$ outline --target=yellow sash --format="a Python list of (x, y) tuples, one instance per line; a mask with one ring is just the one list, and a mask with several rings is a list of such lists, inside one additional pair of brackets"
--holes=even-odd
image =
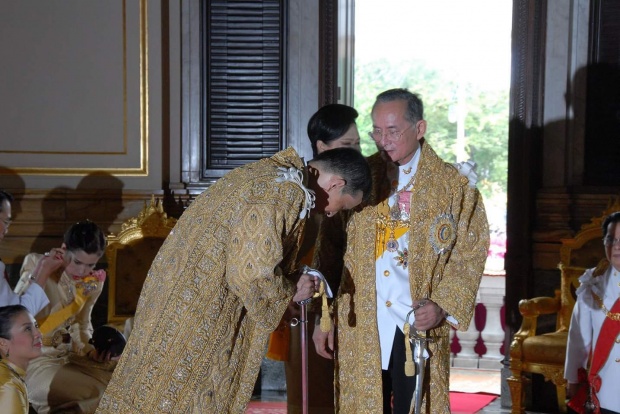
[(77, 288), (75, 297), (72, 303), (51, 314), (40, 323), (39, 329), (43, 336), (50, 333), (73, 315), (80, 311), (86, 301), (86, 297), (83, 293), (82, 289)]
[[(390, 218), (390, 208), (386, 199), (377, 206), (377, 214), (375, 248), (375, 260), (378, 260), (386, 250), (388, 241), (393, 237), (393, 240), (397, 240), (405, 234), (410, 229), (410, 223), (408, 219), (405, 221), (399, 219), (397, 220)], [(403, 246), (405, 249), (407, 246)]]

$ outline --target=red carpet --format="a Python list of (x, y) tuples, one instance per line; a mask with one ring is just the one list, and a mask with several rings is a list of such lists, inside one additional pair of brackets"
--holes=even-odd
[(498, 396), (494, 394), (478, 393), (472, 393), (450, 392), (451, 414), (472, 414), (477, 412), (489, 404)]
[(251, 401), (246, 411), (246, 414), (287, 414), (287, 407), (286, 402), (271, 402), (255, 401)]
[[(470, 393), (450, 392), (451, 414), (474, 414), (492, 402), (498, 396), (493, 394), (477, 393)], [(286, 402), (273, 402), (251, 401), (247, 409), (246, 414), (287, 414)]]

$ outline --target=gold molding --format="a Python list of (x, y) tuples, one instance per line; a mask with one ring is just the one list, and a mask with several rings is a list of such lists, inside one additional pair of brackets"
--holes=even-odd
[[(139, 57), (140, 79), (140, 142), (139, 167), (129, 168), (111, 168), (107, 167), (87, 168), (73, 168), (13, 167), (9, 167), (11, 175), (15, 174), (32, 175), (81, 176), (97, 171), (106, 171), (115, 176), (148, 176), (149, 172), (148, 165), (149, 131), (148, 124), (149, 118), (148, 114), (149, 106), (148, 71), (148, 29), (147, 0), (140, 0), (139, 25), (140, 23), (139, 34), (140, 50)], [(11, 154), (47, 154), (80, 155), (90, 154), (95, 155), (118, 155), (127, 154), (127, 59), (126, 0), (123, 0), (122, 24), (123, 38), (123, 152), (67, 152), (45, 151), (22, 151), (0, 150), (0, 153)], [(0, 176), (8, 173), (0, 171)]]

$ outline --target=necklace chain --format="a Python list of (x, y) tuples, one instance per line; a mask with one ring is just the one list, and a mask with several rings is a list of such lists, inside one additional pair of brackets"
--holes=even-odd
[(609, 311), (604, 304), (602, 299), (599, 296), (592, 292), (594, 298), (601, 309), (609, 319), (616, 321), (620, 321), (620, 313), (614, 313)]
[(403, 186), (400, 190), (396, 191), (394, 195), (398, 195), (405, 191), (410, 187), (412, 186), (415, 180), (416, 176), (415, 174), (414, 174), (405, 186)]

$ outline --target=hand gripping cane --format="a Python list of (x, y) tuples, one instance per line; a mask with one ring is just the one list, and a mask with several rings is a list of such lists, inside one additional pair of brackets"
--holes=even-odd
[(301, 349), (302, 371), (302, 414), (308, 414), (308, 354), (307, 331), (307, 310), (306, 305), (312, 301), (316, 297), (322, 297), (322, 315), (320, 323), (320, 327), (323, 332), (327, 332), (330, 330), (331, 326), (329, 318), (327, 302), (327, 296), (325, 290), (325, 284), (324, 280), (320, 280), (319, 291), (309, 298), (299, 302), (297, 302), (301, 309), (300, 315), (300, 319), (293, 318), (291, 322), (291, 326), (296, 326), (300, 323), (301, 337)]

